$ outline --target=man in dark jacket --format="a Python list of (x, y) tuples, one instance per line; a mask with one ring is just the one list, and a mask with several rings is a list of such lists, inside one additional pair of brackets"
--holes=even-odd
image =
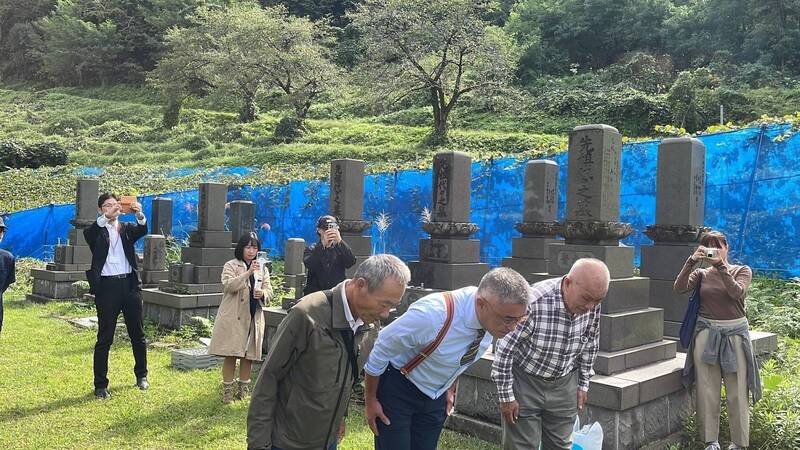
[(342, 240), (336, 219), (331, 215), (320, 216), (317, 222), (316, 230), (320, 241), (306, 248), (304, 254), (304, 263), (307, 270), (306, 284), (303, 291), (304, 295), (323, 290), (330, 289), (345, 279), (345, 270), (353, 266), (356, 260), (348, 244)]
[(133, 351), (135, 362), (134, 371), (136, 379), (136, 386), (143, 390), (148, 389), (147, 372), (146, 342), (144, 336), (139, 278), (134, 243), (148, 233), (146, 219), (138, 202), (131, 203), (130, 210), (135, 214), (137, 223), (120, 222), (118, 218), (122, 213), (122, 207), (115, 194), (105, 193), (98, 198), (99, 216), (95, 223), (84, 230), (84, 235), (92, 253), (91, 269), (85, 272), (90, 285), (90, 292), (94, 294), (98, 320), (98, 331), (94, 354), (94, 374), (95, 396), (101, 400), (112, 396), (108, 390), (108, 353), (113, 340), (119, 313), (122, 312)]
[[(15, 257), (9, 252), (0, 248), (0, 332), (2, 332), (3, 320), (3, 294), (11, 284), (15, 282)], [(1, 242), (5, 234), (6, 226), (2, 217), (0, 215), (0, 240)]]
[(410, 271), (403, 262), (391, 255), (375, 255), (365, 260), (358, 268), (352, 279), (344, 281), (330, 290), (314, 293), (304, 297), (290, 310), (273, 337), (270, 350), (265, 359), (253, 393), (247, 421), (247, 440), (249, 449), (284, 450), (333, 450), (345, 434), (345, 417), (355, 377), (359, 369), (357, 361), (360, 345), (370, 324), (388, 317), (390, 309), (399, 304), (410, 277)]

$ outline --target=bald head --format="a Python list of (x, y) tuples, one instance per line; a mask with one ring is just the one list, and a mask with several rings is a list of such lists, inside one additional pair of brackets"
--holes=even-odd
[(605, 297), (608, 291), (610, 276), (609, 270), (603, 261), (593, 258), (583, 258), (577, 260), (573, 265), (564, 280), (563, 291), (564, 300), (568, 310), (574, 314), (583, 314), (595, 308)]

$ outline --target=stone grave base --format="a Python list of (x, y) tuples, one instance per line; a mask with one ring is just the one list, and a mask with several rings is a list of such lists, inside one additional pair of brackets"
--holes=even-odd
[[(609, 376), (596, 375), (591, 382), (587, 406), (581, 414), (581, 423), (601, 422), (604, 434), (603, 450), (617, 450), (639, 448), (682, 431), (682, 418), (693, 411), (692, 395), (682, 385), (680, 376), (685, 356), (679, 354), (676, 358)], [(489, 352), (460, 377), (456, 405), (456, 414), (447, 421), (446, 426), (451, 429), (473, 435), (490, 442), (499, 443), (501, 438), (500, 417), (495, 386), (489, 377), (494, 355)]]
[(177, 369), (184, 370), (205, 369), (217, 366), (222, 364), (224, 358), (217, 356), (208, 354), (207, 348), (203, 347), (202, 348), (182, 349), (171, 351), (171, 366)]
[(263, 309), (265, 317), (265, 334), (262, 346), (265, 356), (271, 342), (271, 337), (275, 335), (278, 327), (289, 312), (281, 307), (267, 307)]
[(32, 292), (26, 295), (26, 300), (36, 303), (45, 303), (56, 300), (70, 300), (78, 298), (82, 295), (74, 284), (75, 282), (85, 280), (85, 272), (80, 270), (68, 271), (64, 271), (41, 269), (31, 269), (31, 275), (33, 279), (33, 285)]
[(179, 294), (164, 292), (157, 289), (143, 289), (141, 293), (143, 304), (143, 318), (169, 329), (178, 329), (187, 323), (192, 317), (197, 316), (211, 319), (216, 316), (217, 311), (222, 299), (222, 293), (200, 294)]

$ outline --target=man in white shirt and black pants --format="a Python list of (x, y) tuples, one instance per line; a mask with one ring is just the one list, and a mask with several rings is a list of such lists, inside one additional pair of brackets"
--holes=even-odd
[(94, 294), (98, 320), (98, 331), (94, 354), (94, 374), (95, 396), (99, 399), (105, 399), (111, 396), (108, 390), (108, 353), (113, 340), (119, 313), (123, 314), (131, 344), (135, 361), (134, 371), (136, 379), (136, 386), (143, 390), (148, 389), (147, 372), (146, 342), (144, 336), (140, 287), (134, 243), (147, 234), (146, 219), (138, 202), (131, 203), (130, 210), (135, 214), (137, 223), (120, 222), (118, 218), (122, 213), (122, 207), (117, 196), (111, 193), (104, 193), (98, 198), (99, 216), (95, 223), (84, 230), (84, 236), (92, 252), (91, 269), (86, 272), (90, 287), (90, 292)]
[(406, 313), (381, 330), (364, 368), (366, 374), (365, 405), (368, 424), (375, 435), (375, 449), (380, 450), (435, 450), (445, 419), (453, 411), (457, 377), (481, 357), (491, 344), (493, 338), (501, 338), (525, 320), (527, 304), (530, 298), (530, 287), (521, 275), (509, 268), (497, 268), (485, 274), (478, 287), (471, 286), (448, 292), (431, 294), (413, 303)]

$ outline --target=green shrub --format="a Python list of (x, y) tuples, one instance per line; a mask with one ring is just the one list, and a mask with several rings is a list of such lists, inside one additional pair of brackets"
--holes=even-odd
[(0, 170), (26, 168), (38, 168), (44, 166), (55, 166), (67, 164), (67, 152), (60, 144), (53, 142), (27, 143), (25, 141), (14, 139), (0, 141)]
[(211, 142), (206, 138), (202, 136), (191, 134), (181, 140), (180, 144), (183, 148), (194, 151), (205, 149), (211, 145)]
[(86, 121), (78, 117), (68, 115), (58, 119), (47, 126), (45, 130), (46, 134), (52, 135), (71, 136), (77, 135), (77, 132), (88, 127), (88, 125)]
[(286, 116), (281, 118), (275, 128), (273, 135), (276, 141), (279, 142), (289, 143), (294, 141), (304, 133), (305, 128), (301, 120), (292, 116)]
[(132, 143), (142, 140), (143, 136), (135, 126), (118, 120), (105, 121), (100, 125), (95, 126), (89, 129), (89, 135), (94, 138), (103, 141), (118, 143)]

